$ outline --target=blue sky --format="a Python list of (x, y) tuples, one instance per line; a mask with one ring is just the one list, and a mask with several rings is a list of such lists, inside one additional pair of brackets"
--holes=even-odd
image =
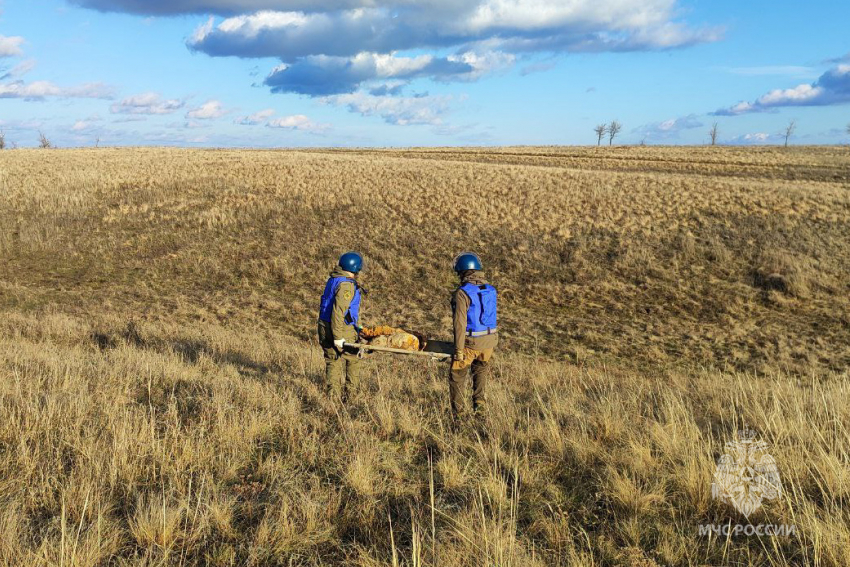
[(718, 122), (722, 144), (780, 143), (778, 135), (792, 119), (798, 124), (791, 143), (830, 144), (850, 142), (850, 40), (844, 24), (850, 21), (850, 3), (829, 1), (627, 0), (134, 0), (2, 0), (0, 4), (0, 123), (9, 143), (33, 147), (41, 130), (58, 146), (123, 145), (247, 146), (251, 147), (566, 144), (595, 144), (594, 125), (616, 119), (624, 125), (619, 143), (703, 144), (713, 123)]

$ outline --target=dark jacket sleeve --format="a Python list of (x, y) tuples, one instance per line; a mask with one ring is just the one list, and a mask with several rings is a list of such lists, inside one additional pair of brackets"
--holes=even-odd
[(452, 299), (454, 340), (455, 348), (456, 352), (461, 352), (465, 348), (467, 319), (468, 310), (471, 304), (471, 300), (465, 292), (460, 289), (455, 291)]

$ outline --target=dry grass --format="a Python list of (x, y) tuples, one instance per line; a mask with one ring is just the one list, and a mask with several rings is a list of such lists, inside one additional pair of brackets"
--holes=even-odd
[(460, 248), (481, 252), (491, 277), (502, 289), (505, 347), (579, 362), (616, 359), (664, 366), (684, 362), (741, 370), (785, 369), (797, 373), (840, 371), (850, 364), (850, 222), (850, 164), (843, 149), (624, 148), (601, 152), (579, 149), (280, 152), (141, 150), (18, 151), (0, 154), (0, 254), (6, 267), (0, 306), (35, 313), (47, 305), (82, 316), (102, 309), (129, 319), (211, 322), (311, 338), (316, 293), (340, 249), (359, 248), (368, 257), (367, 286), (376, 292), (367, 305), (367, 324), (392, 324), (440, 336), (448, 327), (444, 300), (453, 284), (448, 261)]
[[(0, 565), (624, 565), (845, 565), (850, 563), (850, 407), (850, 299), (850, 194), (847, 156), (830, 149), (579, 149), (258, 152), (157, 150), (15, 151), (0, 156)], [(346, 409), (324, 399), (321, 353), (310, 343), (317, 294), (335, 254), (351, 246), (367, 256), (367, 321), (447, 335), (448, 260), (460, 248), (480, 250), (502, 292), (503, 345), (490, 395), (492, 411), (485, 434), (473, 428), (450, 431), (444, 367), (380, 357), (368, 362), (364, 395)], [(761, 432), (778, 464), (785, 491), (780, 501), (767, 502), (756, 521), (797, 525), (796, 537), (711, 539), (697, 534), (699, 524), (744, 521), (735, 511), (711, 498), (711, 475), (724, 443), (744, 424)]]
[[(140, 326), (141, 345), (126, 340), (119, 321), (96, 321), (115, 342), (103, 349), (90, 337), (89, 322), (57, 314), (40, 319), (10, 314), (0, 328), (3, 421), (0, 425), (2, 496), (0, 558), (8, 565), (198, 564), (239, 565), (393, 564), (422, 565), (665, 565), (740, 564), (840, 566), (850, 560), (850, 517), (848, 513), (850, 444), (847, 375), (803, 382), (783, 374), (761, 376), (712, 372), (646, 374), (613, 368), (585, 368), (557, 363), (532, 363), (524, 356), (507, 352), (499, 362), (487, 437), (470, 429), (451, 434), (447, 423), (444, 376), (438, 367), (383, 359), (368, 366), (366, 395), (346, 410), (328, 402), (321, 393), (322, 363), (316, 351), (293, 339), (238, 332), (211, 324), (197, 330), (161, 323)], [(799, 537), (711, 539), (697, 536), (698, 524), (742, 521), (732, 509), (710, 499), (711, 474), (724, 442), (743, 422), (763, 433), (779, 465), (785, 490), (783, 501), (767, 502), (758, 520), (798, 525)]]

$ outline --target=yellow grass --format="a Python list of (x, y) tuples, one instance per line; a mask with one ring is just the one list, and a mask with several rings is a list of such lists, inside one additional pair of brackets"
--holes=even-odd
[[(499, 150), (291, 151), (82, 150), (0, 152), (0, 565), (624, 565), (845, 565), (850, 563), (850, 380), (850, 192), (850, 158), (840, 149), (625, 148), (602, 151), (572, 148), (508, 148)], [(489, 394), (492, 411), (484, 428), (450, 428), (444, 366), (378, 356), (367, 362), (363, 394), (345, 408), (324, 398), (323, 365), (313, 334), (317, 296), (336, 255), (349, 247), (366, 254), (366, 324), (388, 324), (447, 338), (451, 256), (462, 248), (479, 251), (502, 294), (500, 315), (504, 338)], [(793, 537), (699, 537), (699, 524), (747, 523), (746, 518), (711, 496), (712, 473), (726, 442), (744, 425), (757, 430), (777, 462), (784, 489), (782, 499), (766, 502), (750, 522), (796, 525)]]

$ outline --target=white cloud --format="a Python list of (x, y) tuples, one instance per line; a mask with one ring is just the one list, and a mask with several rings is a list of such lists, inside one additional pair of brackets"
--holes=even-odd
[(138, 115), (129, 115), (121, 117), (115, 118), (110, 121), (113, 123), (120, 123), (139, 122), (147, 121), (147, 117)]
[(439, 125), (443, 123), (443, 117), (450, 111), (450, 107), (453, 97), (446, 95), (433, 96), (427, 95), (410, 97), (380, 96), (359, 92), (353, 93), (323, 97), (320, 101), (335, 106), (346, 106), (350, 111), (359, 113), (364, 116), (379, 116), (389, 123), (399, 125)]
[(227, 114), (229, 111), (225, 110), (220, 102), (216, 100), (209, 100), (199, 107), (191, 110), (185, 114), (187, 119), (208, 120), (219, 118)]
[(150, 92), (128, 97), (110, 107), (110, 112), (114, 114), (164, 115), (173, 113), (178, 111), (185, 106), (185, 102), (180, 100), (174, 99), (166, 100), (156, 93)]
[(451, 75), (436, 76), (435, 78), (443, 80), (452, 80), (475, 81), (487, 74), (512, 67), (517, 58), (514, 54), (497, 51), (490, 51), (482, 52), (468, 51), (459, 54), (448, 56), (447, 60), (451, 62), (463, 64), (469, 66), (470, 70), (468, 72)]
[(650, 139), (676, 139), (682, 131), (692, 129), (703, 127), (704, 125), (695, 114), (655, 123), (648, 124), (635, 129), (634, 132)]
[(181, 129), (176, 131), (172, 130), (162, 130), (144, 133), (140, 138), (147, 142), (152, 142), (173, 145), (200, 145), (207, 144), (211, 138), (207, 135), (200, 134), (198, 135), (191, 135), (185, 134), (186, 130)]
[(803, 84), (794, 88), (788, 89), (778, 89), (771, 91), (757, 100), (755, 104), (764, 107), (790, 105), (796, 105), (810, 103), (821, 97), (825, 91), (822, 87), (807, 84)]
[(225, 33), (232, 33), (255, 39), (259, 33), (267, 30), (283, 28), (289, 26), (302, 26), (308, 22), (308, 16), (298, 12), (279, 12), (266, 10), (250, 15), (242, 15), (224, 20), (219, 26), (219, 30)]
[(784, 136), (780, 134), (772, 134), (761, 132), (757, 132), (755, 133), (749, 133), (732, 138), (724, 142), (725, 144), (734, 145), (761, 145), (782, 143), (784, 140)]
[(184, 123), (184, 128), (190, 129), (194, 129), (205, 128), (209, 127), (209, 124), (195, 120), (190, 120)]
[(265, 84), (271, 87), (273, 92), (292, 92), (314, 96), (321, 96), (355, 92), (364, 82), (395, 80), (408, 81), (422, 76), (441, 81), (467, 81), (476, 79), (485, 73), (506, 67), (514, 61), (514, 55), (495, 53), (476, 54), (471, 52), (445, 57), (435, 57), (431, 55), (408, 57), (364, 52), (352, 57), (342, 57), (321, 55), (307, 56), (289, 65), (285, 64), (277, 66), (265, 80)]
[(460, 2), (456, 4), (433, 5), (403, 2), (381, 7), (367, 7), (350, 10), (297, 12), (264, 11), (225, 19), (216, 25), (210, 20), (196, 30), (189, 42), (190, 47), (214, 56), (233, 55), (245, 57), (278, 57), (288, 62), (310, 55), (353, 56), (361, 52), (388, 53), (405, 49), (463, 47), (483, 42), (489, 50), (522, 51), (600, 51), (664, 49), (717, 40), (722, 32), (718, 30), (693, 29), (673, 20), (677, 0), (487, 0)]
[(8, 131), (25, 131), (41, 129), (45, 124), (39, 120), (0, 120), (0, 127)]
[[(277, 58), (280, 62), (263, 82), (274, 92), (304, 94), (314, 97), (332, 97), (328, 103), (344, 106), (355, 112), (379, 115), (393, 123), (433, 123), (443, 111), (442, 107), (430, 112), (420, 102), (409, 99), (391, 101), (377, 93), (398, 94), (402, 87), (388, 82), (426, 79), (440, 82), (473, 81), (515, 65), (517, 60), (530, 54), (554, 55), (571, 52), (606, 52), (674, 49), (721, 39), (723, 29), (693, 25), (682, 20), (681, 0), (70, 0), (76, 4), (100, 10), (153, 15), (176, 14), (213, 14), (188, 35), (187, 47), (214, 57)], [(546, 64), (528, 67), (527, 72), (546, 70)], [(415, 56), (398, 55), (405, 52), (416, 52)]]
[(408, 84), (408, 81), (398, 80), (389, 80), (375, 85), (368, 90), (368, 93), (377, 96), (393, 96), (400, 95)]
[(321, 133), (326, 131), (330, 128), (330, 124), (318, 124), (314, 122), (305, 115), (291, 115), (267, 121), (266, 126), (273, 128), (278, 128), (316, 133)]
[(23, 54), (21, 47), (24, 42), (24, 38), (19, 36), (8, 36), (0, 35), (0, 57), (9, 57), (18, 56)]
[(110, 99), (113, 95), (113, 89), (101, 83), (92, 83), (71, 87), (60, 87), (47, 81), (37, 81), (30, 83), (25, 83), (21, 81), (16, 81), (11, 83), (0, 84), (0, 98), (20, 98), (30, 100), (39, 100), (50, 97), (63, 98), (89, 98)]
[(182, 14), (210, 14), (229, 15), (266, 10), (328, 10), (353, 8), (370, 4), (378, 4), (373, 0), (183, 0), (69, 0), (74, 4), (103, 11), (124, 12), (152, 16)]
[(196, 44), (203, 41), (206, 36), (213, 32), (215, 24), (215, 20), (211, 15), (205, 23), (197, 27), (191, 37), (189, 41), (190, 45)]
[(801, 106), (824, 106), (850, 103), (850, 64), (841, 63), (823, 73), (813, 84), (802, 84), (792, 88), (772, 90), (752, 102), (741, 102), (728, 108), (716, 110), (713, 114), (720, 116), (733, 116), (748, 113), (770, 111), (780, 107)]
[[(187, 43), (191, 49), (213, 56), (237, 56), (247, 58), (277, 57), (283, 62), (265, 80), (274, 92), (293, 92), (315, 96), (354, 93), (365, 81), (425, 77), (435, 80), (476, 80), (491, 72), (513, 66), (518, 53), (540, 52), (546, 53), (669, 49), (720, 39), (721, 30), (693, 28), (676, 20), (678, 0), (473, 0), (412, 2), (407, 0), (351, 0), (360, 5), (346, 9), (336, 0), (325, 0), (300, 11), (287, 1), (272, 4), (293, 6), (288, 10), (267, 9), (229, 17), (217, 22), (213, 17), (197, 28)], [(457, 52), (447, 57), (429, 54), (401, 58), (394, 53), (407, 50), (437, 51), (449, 49)], [(244, 7), (244, 3), (233, 3), (234, 12)]]
[(97, 127), (98, 123), (102, 122), (102, 118), (96, 114), (84, 119), (82, 119), (75, 122), (71, 129), (74, 132), (83, 132), (91, 130)]
[(723, 116), (732, 116), (752, 112), (757, 112), (758, 110), (754, 104), (744, 101), (742, 101), (727, 109), (722, 109), (713, 113), (714, 115)]
[(36, 61), (33, 59), (28, 59), (16, 65), (0, 76), (0, 80), (14, 79), (22, 76), (31, 71), (36, 65)]
[(247, 125), (257, 125), (266, 123), (276, 112), (272, 109), (266, 109), (236, 120), (236, 124)]

